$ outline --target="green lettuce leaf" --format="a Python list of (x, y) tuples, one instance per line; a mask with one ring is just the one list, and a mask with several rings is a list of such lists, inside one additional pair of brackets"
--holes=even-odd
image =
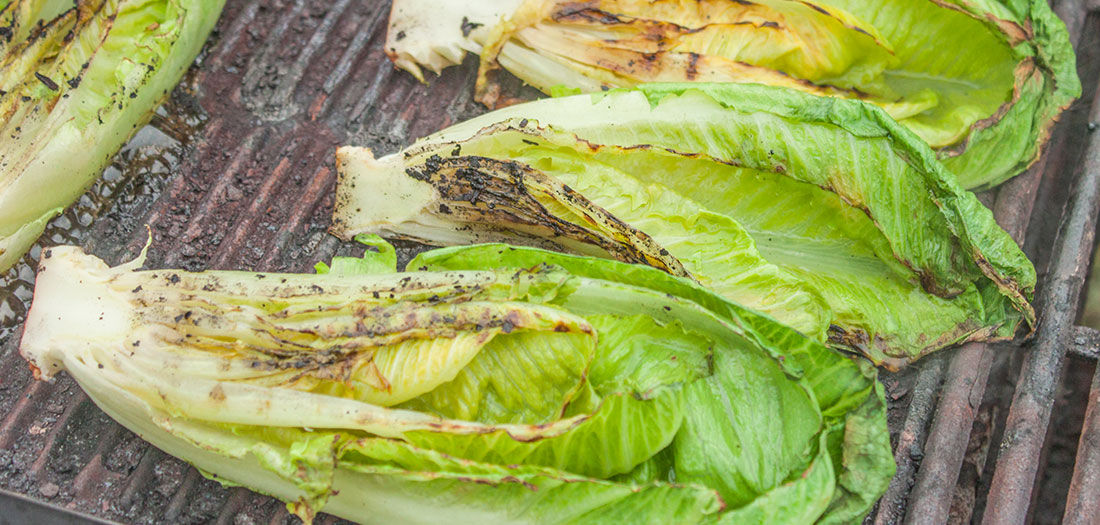
[[(560, 300), (573, 311), (642, 312), (659, 320), (670, 315), (660, 303), (671, 298), (691, 303), (682, 303), (676, 318), (689, 319), (692, 326), (708, 326), (714, 323), (722, 324), (745, 339), (759, 341), (759, 349), (782, 349), (772, 354), (789, 374), (801, 376), (818, 405), (824, 424), (831, 428), (827, 449), (831, 459), (829, 469), (837, 475), (836, 488), (826, 511), (819, 519), (822, 523), (847, 523), (863, 517), (888, 486), (895, 470), (888, 434), (880, 430), (886, 407), (882, 385), (875, 380), (877, 373), (869, 363), (851, 360), (835, 352), (823, 351), (822, 346), (767, 316), (732, 302), (688, 280), (671, 276), (651, 267), (500, 244), (442, 248), (422, 253), (409, 262), (408, 268), (435, 271), (503, 267), (525, 267), (536, 264), (552, 264), (584, 279), (585, 285)], [(670, 448), (618, 478), (635, 482), (667, 481), (676, 479)], [(624, 289), (647, 297), (619, 303)], [(644, 291), (632, 285), (644, 282)]]
[(1036, 281), (1033, 266), (974, 195), (960, 188), (922, 141), (870, 105), (759, 86), (732, 84), (653, 84), (630, 90), (544, 100), (506, 108), (442, 130), (393, 155), (376, 159), (366, 150), (345, 147), (338, 151), (340, 176), (333, 232), (346, 238), (363, 232), (382, 233), (438, 244), (505, 241), (647, 264), (705, 285), (734, 300), (767, 313), (810, 336), (861, 351), (875, 361), (895, 368), (938, 349), (967, 341), (1009, 339), (1019, 327), (1035, 324), (1029, 301)]

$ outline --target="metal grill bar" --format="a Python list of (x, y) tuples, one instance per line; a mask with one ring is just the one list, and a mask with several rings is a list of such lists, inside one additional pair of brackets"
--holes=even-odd
[(921, 465), (910, 498), (910, 507), (907, 514), (906, 523), (946, 523), (952, 499), (952, 493), (958, 478), (976, 413), (980, 405), (990, 372), (993, 357), (990, 345), (982, 344), (971, 344), (962, 348), (953, 356), (948, 369), (941, 397), (925, 448), (926, 459)]
[[(1041, 323), (1030, 352), (1026, 355), (1007, 420), (1003, 440), (993, 476), (984, 523), (1023, 523), (1027, 518), (1031, 495), (1050, 419), (1050, 415), (1066, 352), (1070, 344), (1077, 307), (1091, 258), (1098, 211), (1100, 207), (1100, 133), (1093, 132), (1090, 137), (1083, 167), (1063, 227), (1049, 280), (1041, 301)], [(1100, 121), (1100, 98), (1095, 98), (1089, 116), (1090, 122)]]
[(1074, 327), (1072, 346), (1068, 350), (1069, 353), (1077, 357), (1095, 361), (1100, 359), (1100, 331), (1092, 328), (1080, 326)]
[(1071, 525), (1086, 525), (1094, 522), (1100, 515), (1100, 365), (1098, 365), (1092, 383), (1083, 426), (1075, 462), (1075, 468), (1068, 493), (1063, 523)]
[(880, 501), (874, 523), (879, 525), (897, 524), (905, 515), (907, 499), (913, 484), (913, 478), (920, 460), (923, 456), (922, 445), (926, 442), (928, 423), (936, 409), (935, 396), (942, 382), (947, 358), (942, 352), (926, 358), (918, 375), (911, 397), (908, 411), (896, 444), (894, 457), (897, 468), (895, 475), (886, 492)]

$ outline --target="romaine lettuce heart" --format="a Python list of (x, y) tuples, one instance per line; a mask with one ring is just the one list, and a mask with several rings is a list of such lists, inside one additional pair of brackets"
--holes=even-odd
[(495, 105), (501, 88), (492, 81), (492, 71), (501, 67), (546, 93), (591, 92), (652, 82), (723, 82), (756, 83), (801, 90), (815, 95), (863, 100), (877, 105), (928, 142), (966, 188), (994, 186), (1035, 162), (1057, 116), (1081, 93), (1073, 51), (1064, 26), (1044, 0), (1005, 2), (994, 0), (892, 0), (884, 3), (861, 0), (759, 0), (735, 3), (725, 0), (598, 0), (582, 2), (563, 0), (497, 0), (481, 2), (445, 2), (442, 11), (430, 0), (395, 0), (385, 49), (395, 63), (423, 80), (420, 65), (436, 70), (460, 62), (467, 51), (482, 54), (476, 96), (490, 106)]
[(883, 399), (874, 370), (682, 278), (645, 266), (503, 245), (456, 247), (421, 254), (411, 263), (424, 271), (395, 273), (392, 248), (375, 239), (365, 239), (380, 250), (358, 259), (339, 258), (316, 275), (136, 270), (142, 259), (113, 268), (71, 246), (45, 251), (20, 350), (42, 380), (66, 370), (107, 413), (155, 445), (224, 481), (274, 495), (307, 522), (321, 510), (363, 523), (497, 523), (604, 523), (608, 520), (663, 523), (707, 523), (764, 519), (774, 523), (851, 522), (866, 514), (894, 474)]
[(732, 299), (765, 312), (810, 336), (862, 352), (875, 361), (895, 368), (938, 349), (967, 341), (1004, 339), (1035, 322), (1030, 300), (1035, 281), (1034, 267), (974, 195), (960, 188), (927, 146), (877, 108), (860, 102), (816, 97), (791, 90), (739, 84), (652, 84), (633, 89), (544, 100), (509, 107), (444, 129), (395, 154), (377, 159), (364, 149), (344, 148), (338, 151), (339, 178), (333, 232), (347, 239), (362, 232), (389, 234), (439, 244), (507, 241), (646, 264), (699, 282)]

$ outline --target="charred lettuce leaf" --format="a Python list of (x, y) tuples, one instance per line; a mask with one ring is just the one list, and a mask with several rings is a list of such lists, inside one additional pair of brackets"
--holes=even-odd
[(220, 13), (225, 0), (0, 0), (0, 239), (0, 272), (12, 266), (43, 232), (47, 222), (74, 201), (94, 181), (129, 137), (148, 121), (198, 53)]
[(993, 0), (893, 0), (886, 2), (843, 0), (755, 0), (751, 2), (657, 0), (597, 0), (582, 2), (563, 0), (497, 0), (489, 2), (449, 2), (441, 12), (424, 0), (399, 0), (394, 3), (386, 49), (396, 64), (423, 79), (420, 64), (435, 70), (459, 62), (467, 50), (482, 54), (477, 91), (478, 99), (495, 106), (499, 91), (489, 75), (500, 66), (547, 94), (564, 87), (587, 92), (648, 82), (738, 82), (787, 87), (819, 95), (864, 100), (878, 105), (936, 149), (938, 156), (967, 188), (992, 186), (1018, 173), (1036, 160), (1057, 116), (1080, 92), (1074, 56), (1065, 28), (1043, 0), (1004, 2)]
[(442, 130), (395, 154), (376, 159), (365, 149), (343, 148), (338, 153), (339, 178), (333, 232), (346, 238), (369, 231), (440, 244), (507, 241), (651, 265), (674, 275), (691, 278), (729, 298), (769, 314), (808, 335), (864, 353), (875, 362), (896, 368), (929, 352), (966, 341), (1004, 339), (1035, 322), (1030, 300), (1035, 281), (1034, 267), (973, 194), (960, 188), (927, 146), (873, 105), (762, 86), (735, 84), (652, 84), (629, 90), (543, 100), (506, 108)]
[(423, 270), (395, 273), (391, 249), (373, 239), (380, 251), (358, 259), (338, 259), (320, 275), (137, 270), (140, 260), (113, 268), (73, 247), (51, 248), (43, 259), (20, 350), (42, 380), (66, 370), (106, 413), (157, 446), (224, 480), (277, 496), (306, 521), (321, 510), (362, 523), (605, 523), (609, 520), (656, 523), (847, 523), (859, 520), (882, 493), (894, 472), (882, 393), (874, 369), (686, 280), (650, 267), (503, 245), (454, 247), (421, 254), (410, 265)]

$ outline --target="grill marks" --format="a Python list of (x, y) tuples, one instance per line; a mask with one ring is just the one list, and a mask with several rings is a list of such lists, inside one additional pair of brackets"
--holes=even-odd
[(638, 19), (630, 17), (620, 16), (598, 8), (593, 7), (595, 1), (590, 3), (569, 3), (560, 7), (551, 14), (550, 18), (556, 22), (563, 23), (569, 22), (576, 23), (586, 23), (594, 25), (626, 25)]
[[(414, 179), (431, 184), (441, 195), (433, 213), (449, 216), (449, 220), (471, 223), (495, 223), (521, 230), (535, 229), (598, 247), (620, 261), (651, 265), (678, 276), (691, 278), (690, 274), (676, 258), (672, 256), (647, 234), (630, 226), (562, 183), (523, 163), (476, 156), (456, 156), (445, 158), (433, 154), (425, 161), (407, 169), (406, 174)], [(565, 209), (567, 213), (547, 210), (547, 205)]]

